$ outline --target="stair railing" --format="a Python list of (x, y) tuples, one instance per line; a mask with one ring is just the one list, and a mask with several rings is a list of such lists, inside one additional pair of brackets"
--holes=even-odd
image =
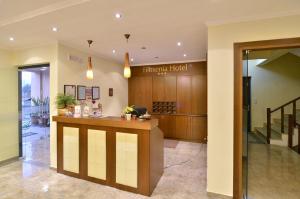
[(297, 101), (300, 100), (300, 97), (298, 97), (294, 99), (272, 110), (270, 109), (272, 108), (267, 108), (267, 143), (270, 144), (271, 132), (271, 124), (272, 116), (271, 114), (279, 110), (281, 111), (281, 132), (284, 132), (284, 123), (285, 107), (291, 104), (293, 105), (292, 112), (292, 124), (295, 129), (296, 125), (296, 115)]
[(300, 153), (300, 123), (295, 122), (297, 123), (296, 124), (298, 128), (298, 144), (297, 151), (299, 155)]

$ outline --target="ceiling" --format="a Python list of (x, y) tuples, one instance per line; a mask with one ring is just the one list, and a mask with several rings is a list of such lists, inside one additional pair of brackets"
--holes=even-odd
[[(130, 51), (130, 55), (134, 60), (131, 65), (190, 60), (198, 60), (205, 59), (207, 48), (207, 24), (218, 24), (273, 17), (300, 14), (300, 0), (275, 0), (254, 0), (189, 0), (185, 1), (177, 0), (91, 0), (0, 0), (0, 48), (13, 50), (37, 46), (51, 42), (58, 41), (70, 46), (92, 53), (107, 59), (112, 59), (121, 63), (126, 50)], [(128, 44), (126, 43), (123, 34), (132, 33)], [(89, 50), (86, 39), (91, 39), (95, 41)], [(122, 14), (122, 18), (118, 20), (113, 16), (118, 12)], [(51, 27), (59, 27), (57, 32), (52, 32)], [(176, 45), (179, 41), (183, 44), (179, 47)], [(14, 37), (14, 41), (9, 41), (10, 37)], [(146, 50), (141, 50), (142, 46), (146, 46)], [(111, 53), (114, 48), (117, 53)]]

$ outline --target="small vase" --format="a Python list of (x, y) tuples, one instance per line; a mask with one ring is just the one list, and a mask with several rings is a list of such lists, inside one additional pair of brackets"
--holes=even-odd
[(127, 121), (131, 120), (131, 114), (126, 114), (126, 120), (129, 120)]

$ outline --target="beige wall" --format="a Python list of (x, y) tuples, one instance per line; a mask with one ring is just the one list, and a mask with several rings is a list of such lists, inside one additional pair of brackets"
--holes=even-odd
[[(92, 55), (92, 59), (94, 78), (93, 80), (89, 80), (86, 78), (87, 60), (89, 55), (73, 48), (68, 47), (64, 45), (60, 44), (58, 48), (58, 60), (59, 70), (58, 74), (59, 88), (59, 92), (63, 93), (63, 85), (75, 85), (96, 86), (100, 86), (100, 102), (103, 108), (103, 114), (107, 115), (116, 116), (120, 116), (122, 110), (128, 103), (128, 81), (123, 76), (123, 69), (121, 65), (117, 63), (93, 56)], [(69, 60), (69, 55), (75, 56), (79, 58), (84, 61), (81, 63), (75, 62)], [(113, 97), (108, 97), (109, 88), (114, 88), (114, 93)]]
[(17, 68), (12, 66), (12, 53), (4, 50), (0, 50), (0, 111), (0, 161), (6, 160), (11, 158), (18, 157), (19, 153), (18, 126), (18, 77)]
[[(292, 54), (287, 54), (277, 59), (262, 66), (256, 66), (263, 60), (249, 60), (248, 71), (249, 76), (251, 76), (252, 83), (251, 84), (252, 88), (251, 91), (252, 105), (251, 109), (252, 117), (252, 129), (254, 130), (255, 127), (262, 127), (264, 122), (266, 122), (266, 108), (271, 108), (273, 109), (295, 98), (300, 96), (300, 58)], [(275, 118), (280, 118), (280, 110), (271, 115)], [(291, 106), (285, 109), (286, 113), (291, 113)]]
[[(101, 92), (101, 98), (100, 102), (102, 103), (104, 114), (109, 115), (120, 115), (123, 107), (127, 105), (128, 95), (128, 80), (122, 77), (123, 70), (121, 65), (110, 61), (99, 58), (93, 56), (94, 74), (94, 80), (87, 80), (85, 76), (86, 66), (87, 54), (72, 48), (70, 48), (64, 45), (55, 43), (49, 45), (28, 49), (21, 50), (14, 52), (13, 59), (13, 65), (20, 66), (27, 65), (31, 65), (43, 63), (50, 63), (50, 115), (56, 115), (55, 98), (58, 93), (63, 93), (63, 85), (70, 84), (92, 86), (100, 86)], [(56, 168), (56, 124), (51, 122), (50, 131), (50, 159), (51, 165), (49, 166)], [(75, 62), (71, 62), (68, 58), (70, 54), (75, 55), (82, 58), (83, 63), (79, 64)], [(114, 97), (108, 97), (108, 88), (114, 88)]]
[(207, 191), (232, 196), (233, 194), (233, 107), (233, 81), (234, 77), (233, 66), (233, 44), (236, 42), (241, 42), (272, 39), (300, 37), (300, 25), (299, 27), (300, 16), (286, 17), (255, 21), (215, 26), (208, 27), (208, 117), (208, 152)]

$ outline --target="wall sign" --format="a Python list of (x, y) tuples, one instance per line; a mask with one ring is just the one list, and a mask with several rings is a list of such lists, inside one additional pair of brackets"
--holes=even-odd
[(169, 72), (187, 72), (188, 70), (188, 64), (170, 64), (170, 65), (152, 66), (147, 66), (143, 67), (142, 73), (156, 73), (158, 75), (165, 75)]

